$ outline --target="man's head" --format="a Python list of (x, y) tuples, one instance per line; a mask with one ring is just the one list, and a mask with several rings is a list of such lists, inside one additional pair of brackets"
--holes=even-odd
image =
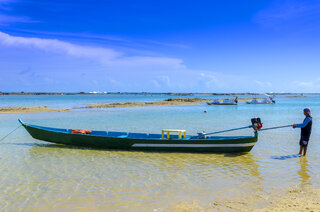
[(303, 111), (305, 116), (311, 117), (311, 112), (310, 108), (305, 108)]

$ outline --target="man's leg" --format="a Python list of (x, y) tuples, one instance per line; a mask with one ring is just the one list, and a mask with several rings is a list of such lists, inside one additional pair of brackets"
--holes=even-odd
[(305, 156), (307, 151), (307, 147), (304, 147), (303, 150), (304, 154), (303, 152), (303, 156)]
[(303, 148), (301, 144), (300, 147), (299, 155), (302, 155), (302, 150)]

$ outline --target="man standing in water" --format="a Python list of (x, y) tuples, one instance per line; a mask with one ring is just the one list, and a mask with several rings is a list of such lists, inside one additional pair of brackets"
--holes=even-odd
[(301, 136), (299, 144), (300, 144), (300, 148), (299, 155), (302, 155), (302, 150), (303, 152), (303, 156), (305, 156), (307, 151), (307, 148), (311, 132), (312, 126), (312, 118), (311, 111), (309, 108), (305, 108), (303, 111), (306, 117), (303, 122), (304, 123), (298, 124), (293, 124), (293, 128), (301, 128)]

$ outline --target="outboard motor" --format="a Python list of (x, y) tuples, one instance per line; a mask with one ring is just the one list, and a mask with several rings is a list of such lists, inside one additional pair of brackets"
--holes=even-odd
[(208, 136), (206, 136), (206, 132), (204, 131), (199, 133), (198, 134), (198, 138), (200, 139), (204, 139)]
[(252, 118), (251, 120), (252, 126), (255, 131), (256, 132), (261, 129), (263, 125), (260, 118), (258, 117), (256, 118)]

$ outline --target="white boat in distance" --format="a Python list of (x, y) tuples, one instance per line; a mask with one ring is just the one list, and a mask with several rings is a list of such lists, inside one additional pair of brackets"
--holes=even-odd
[(207, 102), (207, 105), (237, 105), (238, 103), (238, 99), (236, 96), (235, 98), (227, 99), (222, 100), (224, 101), (215, 100), (211, 102)]
[(269, 96), (270, 95), (265, 94), (266, 97), (261, 100), (258, 100), (254, 98), (253, 100), (245, 102), (248, 104), (275, 104), (275, 99), (274, 101), (273, 97)]

